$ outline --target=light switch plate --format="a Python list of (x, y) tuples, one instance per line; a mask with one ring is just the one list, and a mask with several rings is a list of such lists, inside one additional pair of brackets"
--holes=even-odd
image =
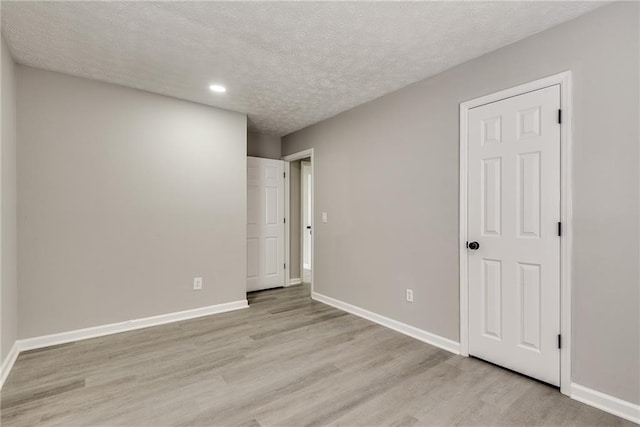
[(406, 289), (406, 298), (407, 302), (409, 302), (413, 303), (414, 301), (414, 297), (413, 290), (411, 289)]
[(323, 223), (327, 223), (328, 221), (328, 216), (327, 212), (322, 212), (322, 221)]

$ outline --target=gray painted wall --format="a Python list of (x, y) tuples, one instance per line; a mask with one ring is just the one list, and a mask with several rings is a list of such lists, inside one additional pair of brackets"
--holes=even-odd
[[(329, 223), (316, 223), (314, 279), (316, 291), (454, 340), (459, 340), (459, 286), (458, 273), (459, 103), (569, 69), (574, 73), (574, 173), (573, 382), (639, 404), (640, 388), (639, 202), (639, 8), (638, 3), (616, 3), (461, 65), (283, 138), (283, 155), (314, 147), (315, 157), (316, 219), (324, 211), (329, 213)], [(415, 304), (405, 303), (404, 288), (415, 289)]]
[(289, 237), (290, 243), (290, 278), (294, 279), (298, 278), (302, 279), (301, 268), (301, 237), (300, 233), (301, 221), (301, 160), (290, 162), (290, 169), (289, 173), (290, 179), (290, 203), (289, 207), (290, 229), (290, 233)]
[(1, 242), (0, 253), (0, 332), (1, 336), (0, 345), (0, 362), (4, 360), (16, 340), (17, 334), (17, 299), (18, 295), (17, 286), (16, 195), (16, 81), (15, 64), (4, 41), (1, 37), (1, 108), (0, 187), (0, 238)]
[(277, 136), (260, 134), (255, 132), (247, 131), (247, 155), (249, 156), (276, 159), (281, 159), (281, 138)]
[[(19, 339), (246, 299), (246, 115), (240, 114), (126, 88), (32, 68), (18, 66), (18, 207)], [(204, 277), (204, 290), (192, 292), (192, 281), (195, 276)]]

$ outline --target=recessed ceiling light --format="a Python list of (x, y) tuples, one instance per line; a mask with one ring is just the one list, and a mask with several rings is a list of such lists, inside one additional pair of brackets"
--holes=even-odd
[(213, 84), (209, 86), (209, 87), (211, 91), (219, 93), (223, 93), (226, 92), (226, 88), (224, 86), (217, 84)]

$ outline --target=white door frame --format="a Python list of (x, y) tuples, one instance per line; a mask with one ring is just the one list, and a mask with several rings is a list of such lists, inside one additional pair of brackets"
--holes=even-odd
[(469, 356), (468, 293), (468, 251), (466, 247), (467, 240), (468, 188), (468, 111), (476, 107), (555, 85), (560, 85), (561, 131), (561, 209), (562, 235), (560, 239), (560, 329), (562, 337), (562, 344), (560, 360), (560, 389), (563, 394), (570, 395), (571, 383), (571, 276), (572, 242), (572, 195), (571, 150), (572, 138), (571, 71), (566, 71), (561, 73), (471, 100), (460, 104), (460, 207), (459, 216), (460, 306), (460, 353), (464, 356)]
[[(291, 285), (290, 268), (291, 263), (290, 244), (290, 222), (289, 218), (290, 206), (290, 162), (307, 158), (310, 158), (311, 168), (311, 225), (312, 229), (311, 240), (311, 263), (312, 267), (311, 274), (311, 292), (313, 295), (314, 287), (314, 283), (315, 261), (314, 257), (315, 253), (314, 245), (315, 239), (315, 223), (314, 212), (315, 190), (315, 176), (314, 153), (314, 148), (302, 151), (285, 156), (281, 158), (285, 163), (285, 254), (285, 258), (287, 267), (285, 270), (285, 286)], [(302, 280), (303, 273), (301, 261), (301, 268), (300, 275)]]

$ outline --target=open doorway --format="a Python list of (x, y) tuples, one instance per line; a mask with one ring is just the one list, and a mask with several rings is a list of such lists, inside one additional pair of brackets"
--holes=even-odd
[(311, 280), (312, 263), (311, 252), (311, 238), (313, 232), (311, 222), (311, 198), (312, 194), (311, 181), (312, 176), (311, 163), (309, 158), (301, 161), (301, 212), (301, 225), (300, 230), (301, 236), (302, 282), (310, 284)]
[(287, 215), (285, 231), (286, 282), (286, 286), (302, 284), (309, 287), (311, 293), (313, 285), (313, 236), (314, 232), (313, 219), (313, 153), (311, 149), (303, 152), (284, 157), (285, 163), (285, 211)]

